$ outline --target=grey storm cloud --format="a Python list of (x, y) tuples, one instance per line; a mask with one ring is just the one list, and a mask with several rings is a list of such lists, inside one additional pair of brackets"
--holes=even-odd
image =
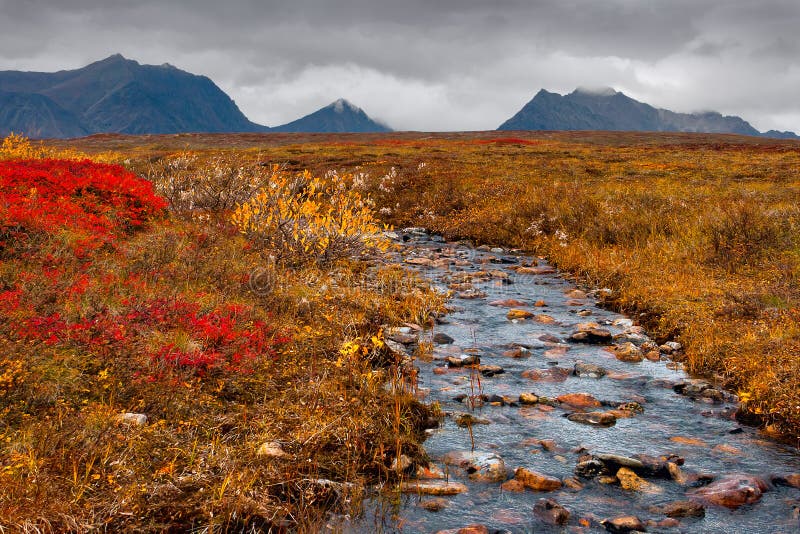
[(760, 129), (800, 129), (800, 103), (796, 97), (800, 84), (800, 4), (795, 0), (744, 1), (666, 0), (437, 0), (305, 0), (279, 1), (141, 0), (0, 0), (0, 69), (53, 70), (78, 67), (116, 52), (143, 63), (170, 63), (192, 72), (208, 75), (233, 97), (251, 119), (271, 126), (291, 120), (343, 96), (398, 129), (435, 130), (493, 129), (515, 112), (541, 88), (565, 93), (579, 86), (612, 86), (650, 104), (681, 111), (713, 109), (744, 117)]

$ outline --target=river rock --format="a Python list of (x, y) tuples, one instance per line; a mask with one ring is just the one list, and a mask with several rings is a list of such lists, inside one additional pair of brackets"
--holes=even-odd
[(629, 491), (640, 491), (646, 493), (655, 494), (662, 493), (661, 488), (642, 479), (632, 470), (626, 467), (622, 467), (617, 471), (616, 476), (622, 489)]
[(665, 343), (658, 348), (666, 354), (672, 354), (681, 351), (683, 347), (680, 343), (672, 341)]
[(439, 345), (446, 345), (454, 343), (454, 339), (448, 335), (440, 332), (435, 334), (432, 339), (432, 343)]
[(505, 370), (501, 366), (495, 365), (481, 365), (479, 368), (480, 373), (484, 376), (489, 377), (493, 377), (493, 376), (505, 373)]
[(707, 503), (734, 509), (746, 504), (752, 504), (760, 500), (763, 492), (767, 491), (768, 487), (765, 481), (758, 477), (744, 474), (738, 475), (734, 474), (725, 476), (707, 486), (698, 489), (693, 492), (694, 496)]
[(467, 300), (471, 300), (484, 298), (488, 295), (484, 292), (479, 290), (468, 290), (462, 291), (457, 293), (456, 296), (461, 299)]
[(638, 459), (615, 454), (599, 453), (593, 456), (594, 458), (602, 462), (612, 473), (622, 468), (627, 468), (639, 473), (644, 472), (646, 468), (644, 463)]
[(538, 400), (538, 404), (547, 406), (551, 407), (555, 407), (559, 406), (560, 403), (555, 399), (544, 396), (539, 396)]
[(583, 291), (578, 289), (574, 289), (565, 293), (566, 297), (570, 299), (585, 299), (587, 298), (587, 294)]
[(567, 416), (568, 420), (577, 423), (600, 427), (609, 427), (616, 424), (616, 417), (612, 414), (605, 412), (589, 412), (587, 413), (574, 413)]
[(516, 479), (510, 479), (501, 484), (501, 490), (505, 491), (517, 493), (524, 492), (525, 488), (524, 484), (520, 481)]
[(386, 338), (401, 344), (404, 345), (410, 345), (418, 343), (418, 338), (415, 334), (399, 332), (395, 332), (387, 334)]
[(588, 330), (580, 330), (571, 334), (569, 338), (573, 342), (589, 344), (607, 344), (611, 342), (612, 336), (608, 330), (600, 328), (593, 328)]
[(527, 306), (526, 302), (514, 299), (504, 299), (502, 300), (496, 300), (489, 303), (490, 306), (500, 307), (517, 308)]
[(558, 401), (573, 408), (583, 409), (600, 407), (601, 403), (594, 397), (586, 393), (569, 393), (557, 397)]
[(638, 518), (634, 516), (618, 516), (618, 517), (608, 520), (601, 521), (601, 525), (603, 525), (607, 531), (616, 534), (622, 534), (634, 532), (645, 532), (646, 528), (642, 521)]
[(427, 499), (420, 501), (419, 506), (424, 509), (431, 512), (437, 512), (443, 510), (449, 506), (449, 501), (445, 499), (441, 498), (435, 498), (431, 499)]
[(687, 476), (683, 472), (677, 464), (670, 462), (669, 461), (666, 465), (668, 473), (673, 480), (680, 485), (684, 485), (688, 484), (689, 480)]
[(563, 482), (564, 487), (575, 491), (579, 491), (584, 488), (584, 484), (580, 482), (577, 478), (573, 477), (568, 477), (562, 480), (562, 484)]
[(429, 267), (433, 266), (433, 260), (428, 258), (420, 257), (414, 257), (412, 258), (408, 258), (403, 261), (408, 264), (418, 266), (424, 266)]
[(525, 358), (530, 357), (531, 353), (530, 349), (526, 347), (518, 346), (503, 352), (502, 354), (504, 357), (519, 358)]
[(479, 524), (472, 524), (465, 527), (454, 529), (440, 530), (435, 534), (492, 534), (490, 530), (485, 525)]
[(556, 319), (549, 315), (545, 314), (538, 314), (533, 317), (534, 321), (535, 321), (542, 324), (554, 324), (556, 323)]
[(625, 411), (635, 413), (643, 413), (644, 409), (642, 405), (638, 402), (632, 401), (622, 403), (617, 406), (617, 410)]
[(543, 343), (548, 344), (560, 344), (561, 340), (556, 336), (550, 333), (546, 333), (539, 335), (537, 339)]
[(467, 413), (462, 413), (454, 415), (454, 420), (457, 426), (464, 428), (479, 424), (483, 425), (487, 425), (492, 424), (490, 420), (483, 418), (476, 417), (471, 414)]
[(636, 363), (640, 362), (645, 358), (642, 352), (633, 342), (625, 342), (614, 347), (613, 350), (616, 358), (621, 361), (632, 363)]
[(612, 336), (614, 341), (620, 344), (628, 342), (632, 343), (638, 346), (644, 345), (646, 343), (650, 341), (649, 337), (643, 333), (627, 330), (623, 332)]
[(772, 478), (773, 483), (785, 485), (790, 486), (796, 488), (800, 488), (800, 473), (794, 473), (786, 475), (776, 476)]
[(428, 480), (437, 480), (446, 479), (446, 474), (438, 465), (431, 463), (427, 466), (418, 466), (415, 474), (415, 478), (419, 479)]
[(659, 348), (657, 344), (651, 340), (644, 343), (640, 347), (642, 351), (646, 353), (652, 351), (659, 352)]
[(467, 473), (470, 479), (485, 482), (501, 482), (507, 479), (507, 475), (506, 468), (503, 459), (495, 453), (477, 451), (473, 452), (467, 451), (453, 451), (445, 455), (443, 459), (445, 464), (459, 467)]
[(653, 511), (667, 516), (673, 518), (698, 517), (705, 517), (705, 507), (700, 503), (689, 500), (684, 500), (682, 501), (675, 501), (662, 506), (654, 507)]
[(581, 461), (576, 465), (574, 472), (576, 476), (583, 478), (594, 478), (608, 473), (608, 470), (605, 464), (599, 460), (592, 458), (592, 459)]
[(462, 354), (458, 356), (449, 356), (445, 359), (449, 367), (453, 367), (457, 368), (467, 366), (477, 365), (480, 364), (480, 357), (477, 355)]
[(635, 458), (643, 464), (644, 469), (640, 470), (634, 467), (631, 467), (639, 474), (648, 477), (654, 477), (668, 479), (673, 478), (670, 472), (670, 466), (674, 466), (674, 468), (679, 469), (678, 465), (682, 465), (684, 463), (683, 459), (675, 455), (656, 457), (639, 453)]
[(534, 506), (533, 512), (535, 516), (545, 523), (551, 525), (565, 525), (569, 520), (570, 516), (570, 512), (553, 499), (548, 499), (542, 498)]
[(553, 491), (561, 488), (562, 484), (560, 479), (546, 475), (520, 467), (515, 470), (515, 479), (521, 482), (526, 488), (538, 491)]
[(434, 480), (427, 481), (413, 480), (405, 482), (400, 485), (400, 490), (405, 493), (414, 493), (426, 495), (440, 496), (455, 495), (469, 491), (465, 484), (450, 481)]
[(612, 325), (616, 326), (623, 329), (628, 329), (634, 326), (633, 320), (625, 317), (615, 319), (612, 323)]
[(510, 320), (528, 319), (533, 317), (536, 315), (530, 311), (519, 309), (510, 309), (507, 314), (507, 318)]
[(533, 405), (539, 403), (539, 398), (536, 394), (532, 393), (521, 393), (519, 396), (519, 400), (520, 404), (527, 405)]
[(558, 367), (553, 367), (546, 369), (530, 369), (521, 373), (521, 377), (536, 381), (551, 382), (563, 382), (571, 375), (571, 371), (572, 370)]
[(575, 376), (590, 378), (601, 378), (606, 375), (606, 369), (598, 365), (579, 361), (575, 364), (573, 372)]
[(688, 397), (694, 400), (705, 400), (713, 402), (720, 402), (724, 400), (725, 396), (724, 392), (718, 389), (707, 381), (699, 379), (681, 381), (673, 386), (673, 390), (677, 393)]

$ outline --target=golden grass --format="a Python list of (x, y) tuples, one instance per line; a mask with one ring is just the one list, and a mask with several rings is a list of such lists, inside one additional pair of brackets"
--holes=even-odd
[[(67, 321), (109, 316), (126, 325), (124, 316), (146, 302), (188, 302), (205, 311), (240, 306), (290, 340), (277, 346), (277, 354), (249, 361), (244, 371), (214, 367), (204, 372), (152, 360), (153, 349), (168, 343), (188, 352), (205, 342), (178, 325), (164, 323), (126, 334), (128, 342), (96, 346), (70, 341), (26, 341), (16, 333), (13, 315), (0, 320), (0, 528), (37, 532), (104, 530), (118, 531), (232, 531), (279, 528), (312, 532), (324, 527), (329, 511), (357, 512), (365, 486), (397, 476), (389, 468), (398, 448), (411, 457), (422, 458), (421, 431), (431, 412), (399, 383), (401, 362), (381, 342), (381, 326), (413, 321), (424, 324), (442, 310), (443, 298), (414, 276), (393, 266), (346, 259), (322, 265), (311, 263), (287, 267), (273, 261), (268, 251), (255, 246), (232, 226), (227, 209), (176, 210), (122, 241), (78, 260), (56, 239), (48, 242), (48, 251), (58, 257), (57, 262), (33, 249), (19, 255), (3, 249), (0, 264), (2, 288), (23, 287), (42, 316), (56, 312)], [(286, 458), (259, 457), (258, 450), (266, 442), (280, 442)], [(118, 416), (126, 412), (147, 414), (147, 424), (140, 426), (119, 421)], [(85, 275), (88, 287), (78, 295), (71, 284)], [(45, 268), (58, 273), (56, 286), (48, 285)], [(341, 347), (358, 347), (358, 353), (347, 358)]]
[[(191, 145), (209, 150), (234, 145), (242, 157), (317, 172), (333, 169), (359, 176), (388, 223), (425, 226), (450, 237), (513, 246), (548, 256), (551, 261), (587, 285), (611, 287), (616, 291), (609, 305), (638, 317), (660, 340), (679, 339), (687, 348), (685, 365), (691, 372), (715, 376), (743, 398), (745, 411), (771, 430), (793, 438), (800, 437), (800, 343), (798, 339), (798, 248), (800, 181), (800, 145), (796, 142), (723, 135), (620, 133), (614, 132), (514, 133), (485, 132), (441, 134), (328, 135), (324, 134), (158, 137), (146, 141), (162, 154)], [(115, 137), (86, 141), (91, 150), (136, 149), (138, 138)]]
[[(341, 262), (335, 266), (277, 267), (229, 228), (227, 196), (223, 208), (184, 212), (134, 237), (125, 256), (107, 258), (106, 270), (155, 274), (153, 292), (190, 292), (202, 299), (252, 303), (292, 331), (293, 340), (278, 359), (252, 375), (183, 380), (167, 390), (159, 383), (128, 383), (111, 380), (77, 354), (36, 351), (4, 339), (2, 458), (0, 524), (60, 529), (82, 526), (155, 530), (207, 525), (220, 529), (275, 523), (313, 531), (333, 500), (330, 491), (308, 481), (322, 477), (361, 484), (389, 476), (386, 468), (396, 450), (418, 452), (416, 423), (426, 414), (406, 393), (394, 397), (383, 387), (390, 374), (361, 357), (365, 352), (381, 359), (372, 337), (382, 323), (421, 322), (441, 306), (441, 300), (396, 268), (366, 269), (364, 262)], [(51, 144), (54, 148), (106, 154), (143, 176), (166, 178), (188, 151), (202, 163), (225, 157), (247, 167), (279, 165), (287, 173), (306, 169), (319, 176), (332, 169), (351, 176), (360, 193), (372, 196), (385, 223), (424, 226), (452, 238), (516, 247), (542, 255), (584, 284), (614, 289), (608, 304), (641, 320), (658, 340), (677, 339), (686, 346), (685, 365), (692, 372), (715, 376), (741, 395), (746, 413), (781, 435), (800, 438), (800, 331), (798, 327), (800, 144), (731, 136), (589, 132), (503, 134), (487, 132), (462, 134), (97, 136)], [(125, 410), (152, 413), (152, 424), (140, 429), (118, 426), (110, 416)], [(292, 460), (261, 460), (253, 452), (265, 441), (282, 441)], [(255, 295), (241, 280), (255, 272), (270, 290)], [(355, 341), (363, 350), (339, 352), (345, 341)], [(192, 170), (180, 178), (192, 182)]]

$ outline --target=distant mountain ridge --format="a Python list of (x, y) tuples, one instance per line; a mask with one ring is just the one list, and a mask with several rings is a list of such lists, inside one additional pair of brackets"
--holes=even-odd
[[(48, 73), (38, 72), (0, 71), (0, 137), (13, 132), (36, 138), (57, 138), (78, 137), (98, 133), (149, 134), (264, 132), (392, 132), (388, 126), (371, 118), (360, 108), (344, 99), (340, 99), (310, 114), (280, 126), (268, 127), (250, 121), (229, 96), (207, 77), (189, 73), (168, 64), (144, 65), (116, 54), (81, 68)], [(678, 113), (640, 102), (610, 88), (592, 89), (579, 88), (566, 96), (542, 90), (516, 114), (501, 125), (497, 130), (588, 130), (728, 133), (784, 139), (800, 139), (795, 133), (772, 130), (762, 133), (740, 117), (722, 115), (716, 112)]]
[(499, 126), (497, 130), (590, 130), (668, 132), (724, 133), (788, 139), (800, 139), (794, 132), (780, 132), (773, 130), (762, 134), (746, 121), (736, 116), (724, 116), (716, 112), (690, 113), (680, 113), (658, 108), (631, 98), (611, 88), (593, 89), (579, 88), (564, 96), (542, 89), (516, 114)]
[(268, 130), (275, 132), (351, 132), (355, 133), (374, 132), (387, 132), (392, 131), (389, 127), (370, 118), (363, 110), (344, 99), (340, 98), (327, 106), (301, 118), (284, 125), (275, 127)]
[(264, 127), (249, 121), (230, 98), (207, 77), (194, 75), (166, 64), (160, 66), (142, 65), (118, 54), (79, 69), (52, 73), (0, 71), (0, 93), (3, 105), (0, 115), (0, 135), (13, 131), (36, 137), (70, 137), (94, 133), (161, 134), (187, 132), (250, 132), (265, 131)]
[(55, 138), (78, 137), (96, 133), (161, 134), (204, 132), (216, 133), (289, 131), (316, 132), (380, 132), (391, 131), (388, 127), (370, 119), (361, 109), (342, 99), (294, 122), (271, 128), (254, 123), (243, 114), (232, 99), (207, 77), (189, 73), (170, 65), (143, 65), (117, 54), (79, 69), (51, 73), (10, 71), (0, 71), (0, 137), (13, 132), (37, 138)]

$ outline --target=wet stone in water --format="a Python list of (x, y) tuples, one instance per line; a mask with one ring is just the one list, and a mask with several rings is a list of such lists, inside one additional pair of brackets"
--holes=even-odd
[(581, 362), (577, 362), (574, 367), (574, 371), (573, 371), (575, 375), (584, 378), (601, 378), (606, 375), (606, 370), (602, 367), (598, 365), (587, 363)]
[(433, 343), (439, 345), (443, 345), (452, 344), (454, 341), (454, 339), (446, 334), (442, 333), (436, 333), (432, 339)]
[(653, 511), (667, 516), (673, 518), (700, 517), (705, 517), (705, 508), (702, 504), (695, 501), (688, 500), (671, 502), (665, 505), (654, 507)]
[(534, 506), (534, 515), (547, 524), (554, 525), (565, 525), (569, 520), (570, 516), (570, 512), (553, 499), (546, 499), (542, 498)]
[(617, 420), (615, 416), (606, 412), (589, 412), (587, 413), (575, 413), (567, 415), (567, 419), (573, 422), (592, 426), (603, 427), (615, 426)]
[(693, 492), (694, 496), (707, 503), (734, 509), (746, 504), (752, 504), (760, 500), (763, 492), (767, 491), (768, 485), (761, 479), (751, 475), (734, 475), (726, 476), (712, 483)]
[(569, 339), (574, 342), (589, 344), (606, 344), (610, 343), (612, 339), (612, 335), (610, 331), (600, 328), (594, 328), (587, 330), (582, 330), (572, 333)]
[(536, 491), (553, 491), (561, 488), (562, 484), (560, 479), (520, 467), (515, 470), (515, 479), (521, 482), (524, 487)]
[(594, 397), (586, 393), (569, 393), (557, 397), (557, 400), (561, 403), (570, 407), (579, 409), (594, 408), (600, 407), (601, 403)]
[(476, 452), (464, 451), (454, 451), (445, 455), (443, 459), (444, 463), (458, 467), (464, 470), (470, 479), (485, 482), (503, 482), (507, 477), (506, 468), (502, 458), (495, 453), (475, 451)]
[(645, 526), (639, 518), (634, 516), (620, 516), (609, 520), (605, 520), (600, 523), (606, 528), (607, 531), (616, 534), (621, 534), (635, 532), (642, 532), (646, 530)]
[(432, 481), (411, 481), (405, 482), (400, 486), (400, 490), (405, 493), (413, 493), (438, 496), (455, 495), (468, 492), (467, 486), (461, 483), (449, 481), (430, 480)]

